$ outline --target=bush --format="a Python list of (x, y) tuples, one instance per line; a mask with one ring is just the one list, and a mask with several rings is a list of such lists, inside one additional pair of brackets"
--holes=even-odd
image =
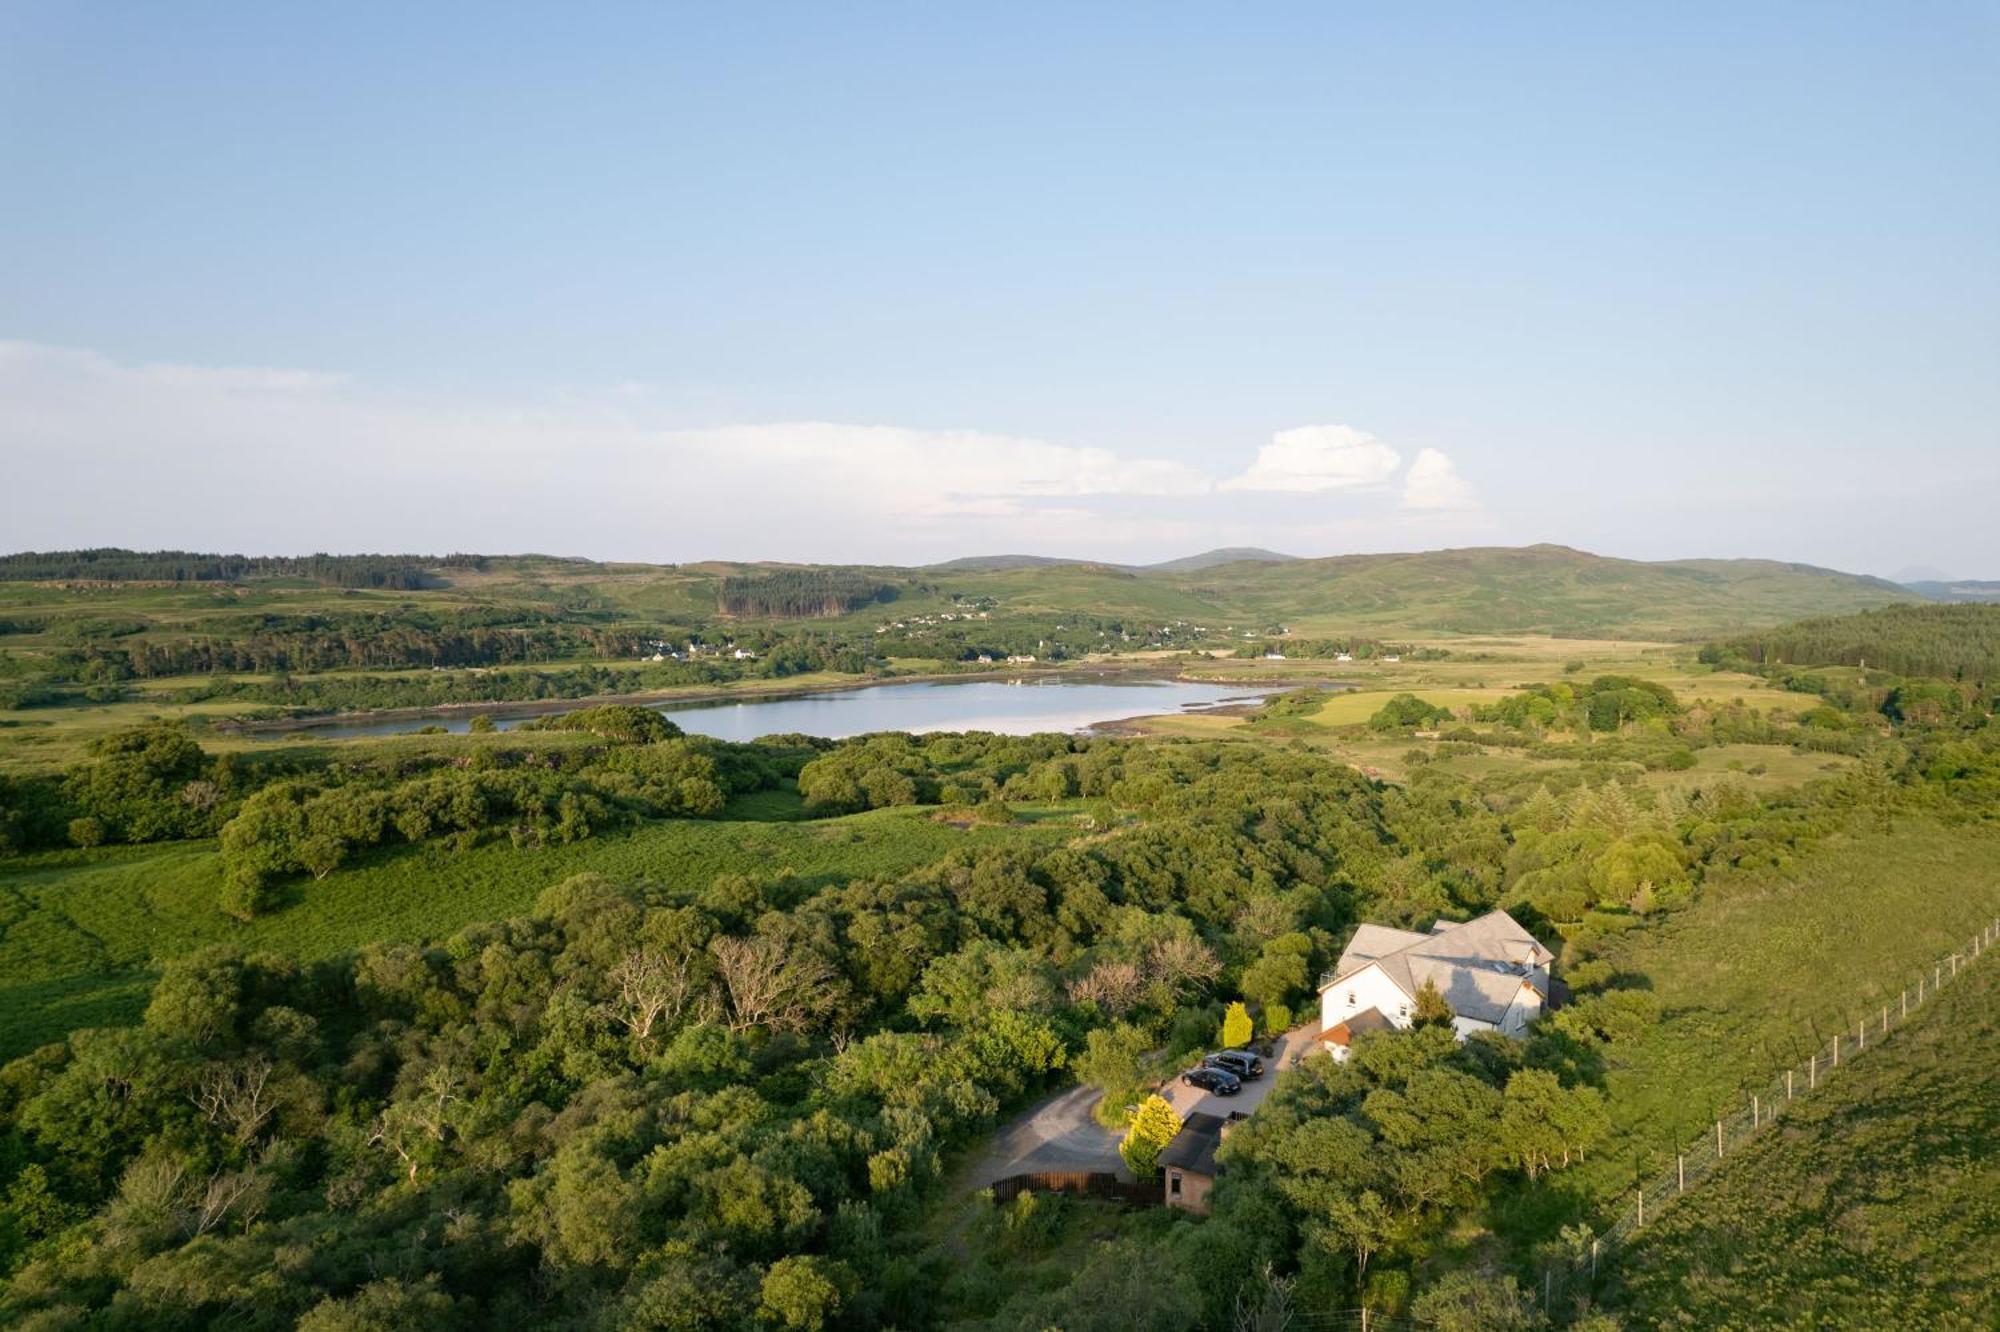
[(1158, 1156), (1180, 1131), (1181, 1121), (1172, 1108), (1163, 1098), (1156, 1094), (1147, 1096), (1141, 1104), (1119, 1148), (1121, 1156), (1128, 1167), (1142, 1182), (1156, 1171)]
[(1223, 1048), (1237, 1048), (1247, 1044), (1251, 1038), (1253, 1031), (1252, 1022), (1244, 1002), (1236, 1001), (1228, 1006), (1220, 1029), (1220, 1038)]
[(1431, 704), (1408, 692), (1395, 695), (1368, 720), (1370, 730), (1381, 731), (1418, 728), (1449, 720), (1452, 716), (1448, 709)]

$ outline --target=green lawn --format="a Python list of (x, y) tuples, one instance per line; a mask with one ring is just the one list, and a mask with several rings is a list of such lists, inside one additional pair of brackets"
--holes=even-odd
[(242, 925), (215, 908), (221, 860), (213, 842), (61, 852), (0, 861), (0, 1058), (11, 1057), (76, 1027), (128, 1021), (142, 1008), (153, 977), (164, 959), (219, 940), (307, 959), (336, 955), (374, 940), (436, 938), (478, 921), (505, 917), (526, 909), (540, 890), (571, 874), (589, 870), (630, 881), (702, 886), (723, 872), (796, 873), (809, 887), (849, 878), (900, 873), (934, 861), (960, 845), (1059, 840), (1076, 832), (1061, 810), (1030, 811), (1020, 824), (956, 828), (915, 809), (884, 810), (824, 821), (785, 821), (799, 812), (795, 796), (768, 794), (734, 804), (731, 820), (668, 820), (599, 835), (568, 846), (523, 851), (501, 841), (459, 853), (442, 842), (383, 850), (360, 858), (321, 881), (297, 880), (279, 910)]
[(1772, 1328), (1988, 1328), (2000, 1326), (2000, 1105), (1991, 1060), (2000, 1046), (2000, 959), (1984, 958), (1881, 1046), (1856, 1060), (1817, 1095), (1800, 1102), (1775, 1129), (1758, 1136), (1725, 1168), (1643, 1230), (1617, 1264), (1625, 1288), (1612, 1294), (1633, 1327)]

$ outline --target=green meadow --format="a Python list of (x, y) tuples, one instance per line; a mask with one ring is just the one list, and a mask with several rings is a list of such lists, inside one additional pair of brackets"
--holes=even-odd
[(958, 826), (934, 819), (929, 811), (896, 808), (816, 821), (796, 821), (797, 797), (788, 792), (742, 797), (718, 820), (665, 820), (602, 833), (580, 842), (524, 851), (501, 839), (460, 851), (441, 841), (376, 850), (318, 881), (294, 881), (278, 911), (242, 924), (215, 906), (223, 867), (214, 842), (56, 852), (0, 861), (0, 1061), (77, 1028), (135, 1020), (165, 959), (221, 942), (308, 960), (337, 955), (373, 941), (439, 939), (466, 925), (523, 912), (541, 890), (572, 874), (593, 871), (623, 882), (702, 887), (724, 873), (795, 876), (804, 891), (842, 880), (907, 872), (963, 846), (1049, 843), (1075, 835), (1075, 825), (1061, 808), (1021, 811), (1019, 824)]
[(1984, 958), (1939, 994), (1937, 1000), (1749, 1144), (1703, 1187), (1664, 1210), (1621, 1257), (1611, 1300), (1633, 1327), (1813, 1327), (1992, 1328), (2000, 1318), (2000, 1096), (1996, 1096), (1991, 1054), (2000, 1042), (2000, 959)]

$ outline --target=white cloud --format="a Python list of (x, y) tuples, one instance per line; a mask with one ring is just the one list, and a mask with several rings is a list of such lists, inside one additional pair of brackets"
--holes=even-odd
[(1208, 475), (1181, 462), (1001, 434), (808, 421), (692, 429), (654, 420), (623, 391), (523, 407), (393, 394), (341, 376), (292, 371), (122, 364), (92, 352), (0, 341), (0, 531), (8, 548), (114, 544), (255, 550), (528, 549), (632, 559), (783, 558), (916, 562), (974, 551), (1031, 546), (1114, 557), (1112, 542), (1136, 537), (1132, 523), (1101, 524), (1095, 505), (1209, 495)]
[(1463, 511), (1479, 508), (1479, 502), (1472, 488), (1445, 454), (1428, 447), (1419, 451), (1405, 478), (1402, 496), (1403, 507), (1410, 509)]
[[(1396, 506), (1397, 452), (1364, 432), (1339, 425), (1280, 431), (1242, 474), (1221, 482), (1197, 460), (1151, 457), (990, 432), (809, 421), (690, 427), (629, 386), (522, 403), (394, 392), (355, 378), (304, 371), (125, 364), (92, 352), (0, 341), (0, 546), (9, 549), (118, 545), (250, 551), (540, 551), (627, 560), (786, 559), (916, 564), (973, 553), (1021, 551), (1138, 562), (1220, 545), (1272, 545), (1306, 554), (1402, 545), (1413, 510), (1432, 509), (1457, 532), (1478, 510), (1448, 461), (1428, 449), (1419, 455)], [(1337, 515), (1307, 497), (1332, 491), (1361, 499)]]
[(1236, 491), (1320, 492), (1376, 488), (1388, 482), (1401, 462), (1397, 452), (1371, 434), (1343, 424), (1305, 425), (1273, 434), (1272, 442), (1262, 447), (1248, 471), (1222, 481), (1220, 489)]

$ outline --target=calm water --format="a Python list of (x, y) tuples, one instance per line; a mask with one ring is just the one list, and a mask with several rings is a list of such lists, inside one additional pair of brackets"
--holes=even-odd
[[(1209, 708), (1225, 702), (1260, 697), (1261, 691), (1240, 686), (1163, 681), (1093, 681), (1041, 680), (887, 684), (835, 692), (700, 705), (663, 705), (657, 709), (687, 732), (740, 742), (783, 732), (839, 738), (876, 731), (986, 731), (1010, 734), (1080, 731), (1094, 723)], [(469, 716), (381, 722), (327, 723), (299, 733), (319, 737), (354, 737), (404, 734), (433, 724), (458, 733), (469, 729)], [(510, 728), (530, 714), (489, 713), (501, 729)]]

